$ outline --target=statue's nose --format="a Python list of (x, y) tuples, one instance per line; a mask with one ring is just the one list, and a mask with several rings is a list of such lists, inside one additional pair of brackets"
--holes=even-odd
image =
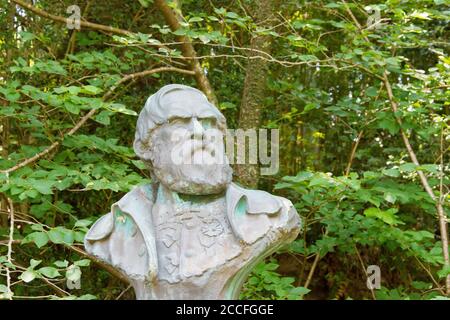
[(191, 129), (192, 133), (191, 135), (191, 139), (203, 139), (204, 131), (204, 129), (201, 123), (200, 123), (196, 117), (192, 117), (191, 120)]

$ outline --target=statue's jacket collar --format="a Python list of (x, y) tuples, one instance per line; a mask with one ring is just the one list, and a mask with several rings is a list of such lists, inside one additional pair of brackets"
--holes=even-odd
[[(128, 278), (137, 280), (142, 279), (149, 281), (154, 280), (158, 272), (158, 265), (156, 248), (155, 233), (151, 212), (154, 203), (152, 185), (143, 185), (134, 188), (118, 201), (112, 205), (111, 212), (103, 216), (91, 227), (85, 238), (85, 246), (87, 251), (109, 264), (121, 270)], [(265, 235), (271, 226), (268, 216), (277, 215), (283, 207), (282, 198), (274, 196), (264, 191), (245, 189), (231, 182), (226, 191), (227, 218), (235, 235), (239, 240), (248, 245), (253, 243)], [(131, 228), (137, 228), (141, 233), (136, 243), (122, 244), (123, 238), (114, 238), (114, 231), (118, 226), (118, 220), (129, 216), (133, 221)], [(117, 251), (117, 246), (126, 246), (123, 250), (136, 251), (138, 255), (146, 259), (138, 259), (141, 267), (131, 266), (136, 262), (131, 258), (116, 254), (112, 255), (112, 250)], [(287, 216), (279, 221), (280, 225), (286, 224)], [(145, 255), (140, 252), (145, 249)], [(135, 235), (136, 230), (130, 232)]]

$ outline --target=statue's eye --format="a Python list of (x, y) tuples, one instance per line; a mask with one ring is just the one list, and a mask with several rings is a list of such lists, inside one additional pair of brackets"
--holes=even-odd
[(212, 128), (216, 126), (216, 119), (214, 118), (201, 118), (203, 119), (199, 119), (199, 120), (205, 130), (206, 129)]

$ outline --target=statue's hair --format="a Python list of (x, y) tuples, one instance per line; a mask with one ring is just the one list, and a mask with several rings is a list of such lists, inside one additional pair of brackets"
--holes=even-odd
[(218, 126), (221, 130), (225, 130), (226, 126), (226, 119), (216, 107), (208, 101), (207, 97), (199, 90), (182, 84), (171, 84), (163, 87), (148, 98), (143, 109), (141, 111), (138, 117), (135, 135), (134, 145), (133, 146), (136, 154), (143, 160), (150, 160), (149, 157), (143, 149), (148, 146), (149, 140), (151, 133), (154, 129), (168, 121), (166, 114), (168, 113), (163, 109), (162, 102), (167, 93), (175, 91), (194, 91), (204, 98), (207, 105), (214, 110), (217, 117)]

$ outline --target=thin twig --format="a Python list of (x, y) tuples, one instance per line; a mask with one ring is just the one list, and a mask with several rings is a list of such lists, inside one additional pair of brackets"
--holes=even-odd
[(361, 130), (358, 135), (355, 141), (354, 141), (350, 156), (349, 157), (348, 163), (345, 172), (345, 176), (348, 176), (350, 172), (354, 157), (358, 146), (364, 131), (362, 130)]
[[(15, 225), (14, 216), (14, 206), (12, 200), (9, 198), (7, 198), (8, 203), (10, 212), (10, 223), (9, 236), (8, 247), (7, 256), (7, 260), (9, 264), (12, 264), (12, 247), (14, 239), (14, 223)], [(9, 266), (6, 267), (7, 287), (7, 291), (9, 299), (12, 300), (12, 297), (13, 293), (11, 289), (11, 278), (10, 273)]]
[(131, 283), (129, 286), (128, 284), (128, 287), (124, 290), (117, 296), (116, 300), (120, 300), (120, 298), (132, 287)]
[[(354, 247), (360, 263), (363, 270), (364, 275), (368, 278), (369, 277), (367, 273), (367, 269), (358, 250), (355, 243)], [(370, 285), (369, 288), (371, 292), (373, 299), (376, 300), (376, 297), (373, 289)]]
[(445, 295), (445, 291), (443, 291), (440, 287), (439, 283), (437, 282), (428, 268), (424, 265), (423, 264), (417, 256), (413, 255), (416, 260), (424, 271), (428, 274), (432, 281), (435, 285), (437, 289), (438, 290), (439, 290), (441, 294)]
[(308, 288), (312, 279), (317, 265), (320, 259), (320, 254), (318, 253), (316, 253), (315, 258), (312, 265), (306, 281), (304, 285), (305, 288)]

